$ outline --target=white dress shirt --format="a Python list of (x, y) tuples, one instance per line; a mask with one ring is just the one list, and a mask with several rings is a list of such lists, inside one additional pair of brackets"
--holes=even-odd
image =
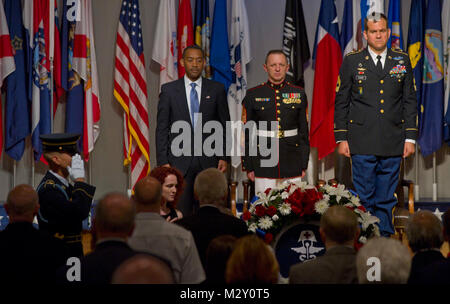
[(381, 59), (380, 59), (382, 66), (383, 70), (384, 69), (387, 53), (387, 47), (381, 54), (377, 54), (369, 47), (368, 46), (368, 50), (371, 57), (376, 67), (378, 61), (377, 56), (380, 55), (381, 55)]

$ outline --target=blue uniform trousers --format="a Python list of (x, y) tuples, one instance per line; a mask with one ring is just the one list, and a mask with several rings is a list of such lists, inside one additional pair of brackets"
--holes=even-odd
[(380, 219), (379, 225), (381, 236), (387, 236), (394, 234), (393, 219), (393, 208), (397, 203), (397, 199), (394, 195), (396, 189), (399, 181), (399, 176), (401, 160), (401, 156), (395, 157), (382, 157), (371, 155), (359, 155), (355, 154), (351, 156), (352, 164), (352, 170), (353, 182), (355, 189), (359, 196), (362, 204), (370, 213)]

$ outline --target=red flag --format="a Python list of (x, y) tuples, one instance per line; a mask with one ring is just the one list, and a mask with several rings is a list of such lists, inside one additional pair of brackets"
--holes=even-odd
[(317, 29), (315, 47), (313, 57), (315, 64), (315, 71), (310, 130), (310, 143), (311, 147), (317, 147), (319, 160), (333, 152), (336, 146), (334, 135), (334, 106), (336, 89), (336, 85), (342, 60), (342, 54), (339, 42), (339, 31), (338, 27), (336, 9), (334, 1), (326, 0), (322, 0)]
[[(15, 70), (15, 64), (14, 60), (12, 47), (10, 39), (9, 31), (6, 18), (4, 11), (3, 5), (3, 1), (0, 1), (0, 89), (3, 84), (3, 80), (11, 73)], [(0, 105), (0, 157), (3, 149), (3, 138), (2, 119), (1, 102)]]
[[(179, 2), (178, 17), (177, 38), (178, 60), (179, 63), (181, 59), (183, 52), (186, 47), (194, 44), (193, 28), (192, 15), (190, 0), (180, 0)], [(178, 67), (178, 74), (179, 78), (183, 77), (185, 73), (185, 69), (180, 65)]]

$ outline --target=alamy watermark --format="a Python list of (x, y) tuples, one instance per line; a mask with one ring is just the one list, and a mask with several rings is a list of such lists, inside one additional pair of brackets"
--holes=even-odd
[[(245, 124), (241, 121), (227, 121), (225, 127), (218, 121), (211, 120), (202, 125), (202, 113), (197, 114), (197, 124), (193, 131), (192, 126), (188, 121), (177, 121), (173, 123), (170, 130), (171, 134), (179, 134), (172, 141), (170, 149), (172, 154), (177, 157), (184, 156), (240, 156), (260, 156), (260, 167), (275, 167), (278, 163), (278, 155), (277, 155), (279, 140), (278, 121), (273, 121), (269, 122), (263, 121), (259, 122), (249, 121)], [(248, 145), (244, 145), (244, 134), (247, 133), (248, 139)], [(263, 130), (267, 136), (258, 136), (258, 130)], [(193, 155), (191, 153), (193, 146)]]

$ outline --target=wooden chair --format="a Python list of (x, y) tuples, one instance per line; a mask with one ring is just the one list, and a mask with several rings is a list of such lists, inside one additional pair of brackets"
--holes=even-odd
[[(394, 210), (394, 228), (400, 240), (403, 241), (405, 228), (410, 215), (414, 213), (414, 184), (412, 181), (404, 179), (404, 160), (401, 161), (400, 169), (399, 182), (395, 193), (397, 197), (398, 202)], [(405, 187), (407, 190), (408, 195), (406, 201), (405, 194)], [(407, 200), (407, 208), (405, 205)]]

